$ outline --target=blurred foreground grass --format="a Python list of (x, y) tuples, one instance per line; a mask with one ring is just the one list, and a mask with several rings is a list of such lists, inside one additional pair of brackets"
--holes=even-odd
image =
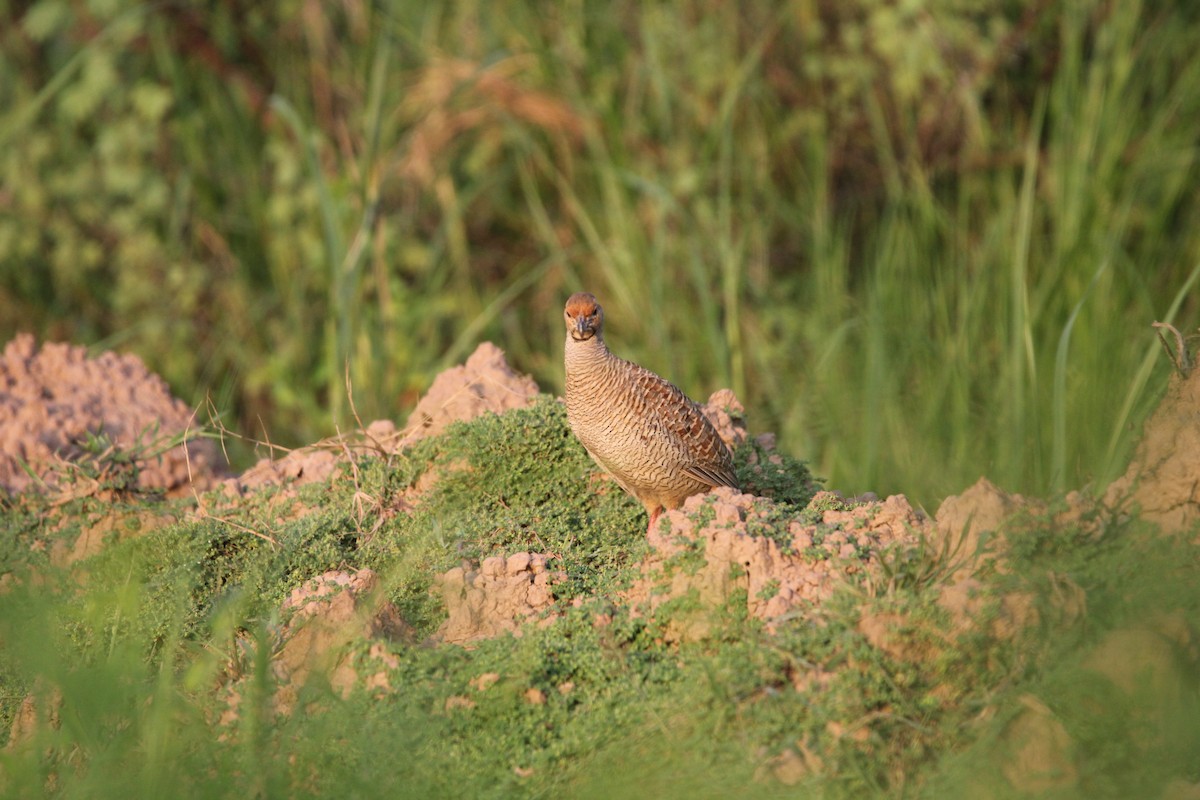
[(622, 3), (253, 3), (190, 4), (0, 0), (0, 336), (19, 331), (137, 352), (192, 404), (210, 395), (232, 430), (303, 444), (348, 423), (345, 364), (363, 417), (401, 417), (434, 375), (489, 337), (550, 390), (561, 386), (560, 303), (570, 291), (588, 287), (606, 302), (613, 349), (669, 376), (696, 398), (727, 384), (743, 398), (755, 428), (780, 432), (781, 443), (841, 490), (907, 493), (929, 507), (984, 474), (1011, 490), (1042, 491), (1104, 481), (1121, 468), (1133, 431), (1167, 372), (1149, 323), (1172, 318), (1194, 329), (1200, 240), (1197, 150), (1200, 132), (1200, 18), (1190, 0), (1118, 3), (1090, 0), (952, 2)]

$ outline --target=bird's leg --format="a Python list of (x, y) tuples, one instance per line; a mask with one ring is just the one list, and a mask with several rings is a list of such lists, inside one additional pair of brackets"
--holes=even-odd
[(650, 512), (649, 524), (647, 529), (648, 533), (653, 532), (655, 524), (663, 512), (663, 506), (657, 504)]

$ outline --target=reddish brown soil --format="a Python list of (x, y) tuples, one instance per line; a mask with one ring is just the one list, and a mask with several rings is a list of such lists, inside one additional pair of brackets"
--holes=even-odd
[(531, 377), (516, 373), (508, 364), (502, 351), (489, 341), (480, 344), (465, 364), (453, 367), (439, 374), (409, 417), (404, 429), (398, 429), (391, 420), (378, 420), (367, 426), (366, 430), (298, 449), (277, 460), (264, 459), (241, 475), (226, 481), (225, 490), (233, 498), (248, 491), (279, 484), (297, 485), (327, 480), (336, 466), (353, 450), (368, 448), (381, 453), (398, 453), (423, 438), (438, 435), (452, 422), (470, 420), (486, 412), (500, 413), (531, 404), (539, 390)]
[(681, 622), (673, 620), (668, 630), (668, 638), (694, 639), (706, 636), (711, 620), (707, 611), (724, 605), (732, 596), (745, 596), (749, 615), (765, 620), (770, 628), (779, 620), (817, 610), (843, 581), (878, 573), (882, 551), (896, 545), (914, 546), (919, 530), (933, 527), (899, 495), (884, 501), (849, 504), (838, 502), (832, 493), (825, 493), (825, 502), (842, 507), (822, 512), (821, 519), (807, 524), (795, 519), (787, 524), (785, 538), (774, 530), (781, 524), (770, 520), (775, 505), (770, 501), (723, 487), (688, 499), (681, 509), (669, 510), (648, 535), (652, 553), (642, 566), (642, 576), (628, 593), (627, 600), (642, 613), (649, 614), (673, 600), (693, 595), (699, 602), (700, 611)]
[(1157, 523), (1166, 531), (1183, 531), (1193, 527), (1200, 518), (1200, 369), (1193, 369), (1186, 378), (1174, 373), (1165, 397), (1147, 422), (1133, 459), (1124, 475), (1111, 484), (1105, 496), (1106, 505), (1124, 508), (1146, 520)]
[[(0, 486), (11, 493), (64, 490), (69, 482), (75, 490), (100, 492), (105, 482), (123, 480), (132, 476), (120, 462), (121, 452), (135, 456), (136, 489), (187, 492), (193, 484), (202, 491), (212, 485), (222, 472), (219, 452), (212, 441), (194, 439), (187, 444), (187, 456), (182, 445), (165, 447), (173, 438), (199, 429), (193, 410), (172, 396), (165, 382), (147, 369), (139, 357), (105, 352), (91, 358), (84, 347), (49, 342), (39, 347), (31, 335), (21, 334), (7, 344), (0, 358)], [(91, 453), (84, 449), (89, 437), (104, 437), (115, 447), (106, 454), (106, 444)]]

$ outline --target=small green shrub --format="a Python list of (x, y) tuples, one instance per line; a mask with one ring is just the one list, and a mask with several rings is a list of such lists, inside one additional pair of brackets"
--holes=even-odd
[(768, 450), (752, 438), (748, 438), (734, 452), (735, 470), (744, 491), (773, 499), (779, 503), (801, 507), (805, 506), (821, 488), (821, 479), (813, 477), (805, 462), (783, 452)]

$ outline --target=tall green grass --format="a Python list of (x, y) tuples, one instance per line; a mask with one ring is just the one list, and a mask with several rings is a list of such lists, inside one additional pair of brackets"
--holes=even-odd
[(1083, 0), (1019, 8), (997, 0), (967, 11), (936, 0), (912, 9), (874, 0), (826, 8), (809, 4), (570, 4), (549, 12), (526, 3), (375, 6), (354, 1), (296, 16), (280, 4), (192, 11), (150, 3), (124, 15), (43, 0), (25, 8), (2, 6), (0, 106), (0, 334), (21, 330), (139, 352), (192, 403), (212, 394), (231, 427), (295, 445), (348, 425), (347, 370), (363, 417), (403, 417), (437, 370), (462, 360), (480, 339), (493, 339), (548, 389), (561, 385), (560, 304), (569, 292), (587, 287), (606, 303), (613, 349), (667, 375), (695, 397), (727, 384), (745, 401), (753, 428), (779, 432), (781, 444), (845, 491), (906, 492), (929, 506), (983, 474), (1011, 489), (1033, 492), (1100, 484), (1120, 470), (1136, 426), (1167, 377), (1165, 360), (1151, 358), (1155, 319), (1195, 327), (1197, 304), (1189, 290), (1200, 257), (1195, 149), (1200, 127), (1200, 24), (1186, 1), (1112, 4)]

